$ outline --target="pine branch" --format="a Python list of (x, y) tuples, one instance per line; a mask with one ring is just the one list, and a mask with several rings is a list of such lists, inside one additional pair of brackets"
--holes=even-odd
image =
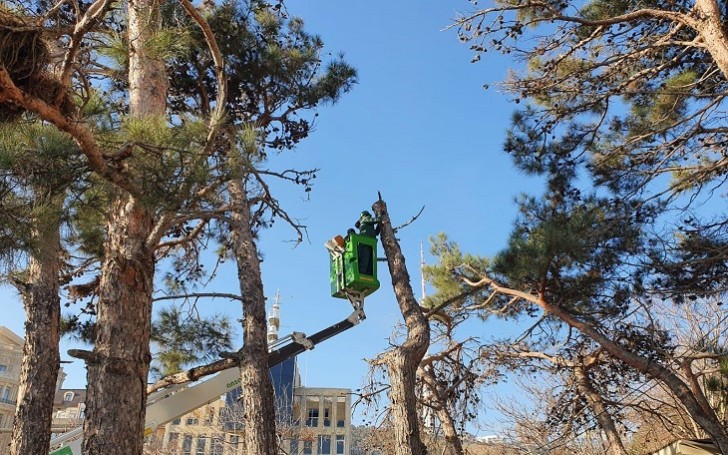
[(202, 293), (190, 293), (186, 294), (172, 295), (157, 297), (153, 298), (154, 302), (170, 300), (187, 299), (214, 298), (224, 298), (232, 300), (243, 301), (243, 299), (240, 295), (227, 293), (209, 292), (204, 292)]
[(5, 68), (0, 68), (0, 102), (13, 102), (36, 114), (42, 119), (54, 125), (59, 129), (71, 135), (81, 150), (87, 158), (92, 169), (105, 179), (137, 197), (142, 197), (138, 190), (122, 172), (110, 166), (104, 157), (98, 144), (89, 128), (83, 124), (73, 121), (61, 113), (59, 109), (49, 105), (41, 99), (23, 93), (13, 82)]

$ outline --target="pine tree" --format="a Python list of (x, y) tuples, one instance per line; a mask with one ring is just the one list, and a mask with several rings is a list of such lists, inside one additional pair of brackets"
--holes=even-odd
[(83, 175), (83, 165), (77, 161), (77, 150), (71, 138), (52, 127), (33, 121), (0, 126), (0, 166), (3, 170), (3, 231), (12, 243), (3, 245), (3, 252), (9, 260), (9, 278), (20, 294), (26, 311), (26, 332), (19, 390), (10, 449), (10, 454), (33, 453), (46, 453), (49, 447), (53, 402), (60, 363), (59, 346), (60, 290), (62, 275), (66, 267), (63, 252), (61, 234), (62, 227), (67, 218), (65, 214), (68, 196), (71, 191), (78, 193), (78, 184)]
[[(634, 316), (622, 324), (619, 318), (649, 306), (650, 297), (663, 297), (679, 304), (685, 298), (695, 299), (721, 295), (726, 276), (726, 218), (721, 213), (674, 218), (672, 210), (690, 208), (690, 201), (709, 199), (726, 178), (725, 133), (722, 127), (724, 98), (721, 94), (728, 85), (728, 35), (725, 28), (726, 4), (712, 0), (665, 2), (526, 2), (501, 2), (492, 9), (475, 11), (456, 22), (463, 40), (470, 43), (478, 58), (488, 50), (523, 53), (529, 65), (521, 72), (513, 72), (503, 87), (526, 106), (515, 113), (504, 147), (522, 170), (547, 177), (549, 187), (546, 195), (521, 201), (522, 212), (506, 250), (500, 254), (486, 276), (472, 277), (490, 291), (514, 299), (513, 314), (541, 311), (590, 337), (616, 359), (667, 387), (724, 452), (728, 451), (728, 436), (690, 369), (699, 354), (674, 354), (658, 318), (639, 312), (648, 324)], [(677, 370), (671, 367), (678, 357), (684, 366)]]
[[(290, 224), (301, 240), (304, 227), (293, 220), (270, 192), (267, 179), (276, 178), (302, 185), (308, 193), (314, 171), (289, 170), (281, 173), (265, 169), (269, 149), (280, 151), (292, 148), (309, 134), (312, 123), (304, 114), (321, 104), (334, 102), (354, 84), (357, 73), (339, 57), (324, 66), (320, 55), (323, 45), (321, 38), (305, 33), (301, 19), (288, 17), (284, 9), (272, 7), (264, 2), (251, 1), (239, 3), (227, 2), (208, 12), (211, 31), (219, 38), (221, 55), (230, 64), (227, 68), (228, 84), (224, 99), (227, 110), (227, 142), (224, 146), (224, 166), (229, 172), (225, 185), (227, 200), (231, 210), (230, 219), (221, 233), (221, 240), (237, 263), (240, 290), (243, 300), (243, 347), (239, 353), (246, 448), (248, 454), (274, 455), (277, 451), (273, 391), (268, 369), (265, 300), (256, 240), (257, 232), (279, 219)], [(193, 55), (174, 66), (176, 82), (173, 86), (175, 108), (182, 112), (201, 110), (208, 113), (223, 95), (211, 83), (214, 79), (204, 62), (213, 60), (210, 54), (193, 50)], [(190, 90), (205, 85), (204, 92)]]
[[(246, 250), (238, 253), (241, 267), (253, 266), (241, 285), (248, 287), (246, 316), (258, 326), (264, 323), (262, 296), (259, 272), (251, 261), (258, 258), (253, 240), (257, 230), (271, 222), (269, 214), (282, 218), (301, 231), (270, 194), (261, 176), (275, 176), (309, 188), (313, 171), (276, 172), (262, 169), (268, 147), (280, 150), (291, 147), (309, 133), (312, 122), (298, 113), (326, 102), (333, 102), (355, 82), (355, 72), (339, 58), (324, 67), (319, 55), (322, 45), (319, 38), (303, 33), (301, 20), (286, 21), (284, 12), (263, 2), (224, 5), (207, 18), (186, 1), (181, 8), (152, 1), (130, 2), (126, 10), (110, 12), (110, 3), (102, 0), (79, 10), (63, 6), (26, 27), (33, 33), (27, 52), (40, 56), (33, 70), (47, 77), (48, 60), (41, 51), (46, 46), (63, 46), (66, 52), (56, 75), (48, 78), (46, 86), (55, 88), (50, 98), (33, 91), (23, 68), (0, 68), (0, 108), (8, 110), (8, 120), (28, 111), (71, 136), (96, 176), (105, 182), (102, 192), (109, 205), (100, 211), (108, 217), (104, 229), (92, 227), (81, 231), (85, 248), (102, 257), (100, 278), (72, 289), (92, 298), (94, 350), (72, 352), (87, 361), (89, 381), (84, 453), (141, 453), (146, 383), (150, 361), (151, 297), (156, 260), (174, 250), (190, 251), (190, 270), (194, 268), (196, 241), (208, 232), (209, 222), (233, 207), (245, 217), (236, 232), (247, 236)], [(83, 119), (65, 103), (73, 88), (81, 106), (91, 102), (97, 90), (109, 90), (114, 96), (101, 97), (108, 111), (104, 118)], [(266, 333), (258, 330), (245, 344), (253, 352), (244, 363), (267, 376)], [(198, 70), (192, 77), (197, 91), (181, 98), (188, 68)], [(269, 426), (250, 424), (250, 430), (272, 442), (274, 433)], [(238, 139), (246, 135), (261, 138), (250, 152)], [(167, 98), (167, 70), (174, 74), (173, 97)], [(12, 53), (19, 40), (14, 36), (1, 40)], [(224, 58), (229, 59), (232, 90), (228, 90)], [(52, 6), (41, 2), (32, 6), (43, 15)], [(277, 48), (264, 40), (280, 35), (284, 39)], [(54, 33), (47, 26), (58, 23), (70, 26)], [(103, 76), (104, 82), (92, 86), (87, 80)], [(274, 445), (261, 446), (262, 453), (274, 453)], [(227, 233), (221, 238), (225, 247), (233, 246)], [(262, 389), (250, 388), (250, 395), (271, 388), (262, 383)], [(199, 100), (207, 109), (197, 110), (191, 100)], [(216, 21), (216, 32), (227, 40), (217, 40), (211, 26)], [(270, 394), (259, 393), (263, 408)], [(274, 104), (258, 103), (250, 100), (271, 100)], [(202, 59), (214, 65), (196, 66)], [(64, 30), (73, 30), (73, 36), (63, 36)], [(195, 47), (202, 42), (207, 50)]]

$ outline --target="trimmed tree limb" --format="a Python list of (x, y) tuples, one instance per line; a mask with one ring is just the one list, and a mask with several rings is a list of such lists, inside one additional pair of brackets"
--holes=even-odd
[(380, 223), (381, 238), (389, 268), (395, 295), (407, 329), (407, 337), (403, 344), (394, 348), (383, 356), (388, 370), (391, 386), (389, 394), (396, 442), (395, 455), (426, 455), (427, 450), (420, 437), (415, 388), (418, 367), (425, 354), (430, 342), (430, 330), (429, 323), (415, 297), (410, 284), (410, 277), (385, 204), (381, 197), (372, 208)]

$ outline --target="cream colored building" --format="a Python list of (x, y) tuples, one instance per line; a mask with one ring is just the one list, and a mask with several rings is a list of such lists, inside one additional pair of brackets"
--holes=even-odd
[[(85, 416), (85, 411), (86, 389), (63, 389), (57, 386), (53, 404), (52, 432), (52, 436), (56, 437), (83, 425), (83, 420)], [(59, 377), (58, 385), (60, 386), (65, 375), (61, 370)]]
[(0, 454), (10, 441), (10, 431), (12, 427), (19, 385), (22, 360), (22, 353), (24, 340), (19, 336), (6, 327), (0, 325)]
[(336, 455), (349, 454), (350, 450), (351, 430), (351, 393), (350, 389), (334, 388), (311, 388), (303, 387), (295, 391), (293, 408), (294, 424), (298, 422), (299, 438), (292, 441), (291, 454), (315, 454)]
[[(337, 388), (314, 388), (298, 387), (294, 389), (293, 404), (290, 408), (290, 417), (280, 416), (277, 424), (278, 438), (282, 453), (293, 455), (341, 455), (350, 453), (351, 427), (351, 393), (349, 389)], [(244, 455), (242, 420), (241, 412), (230, 406), (229, 401), (222, 397), (168, 424), (147, 443), (146, 453), (150, 455)]]

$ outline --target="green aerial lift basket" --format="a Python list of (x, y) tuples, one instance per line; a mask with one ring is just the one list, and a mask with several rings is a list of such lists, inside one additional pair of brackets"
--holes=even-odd
[(348, 234), (342, 254), (330, 254), (330, 266), (331, 296), (348, 299), (350, 295), (362, 298), (376, 291), (380, 286), (377, 276), (377, 238), (355, 234)]

